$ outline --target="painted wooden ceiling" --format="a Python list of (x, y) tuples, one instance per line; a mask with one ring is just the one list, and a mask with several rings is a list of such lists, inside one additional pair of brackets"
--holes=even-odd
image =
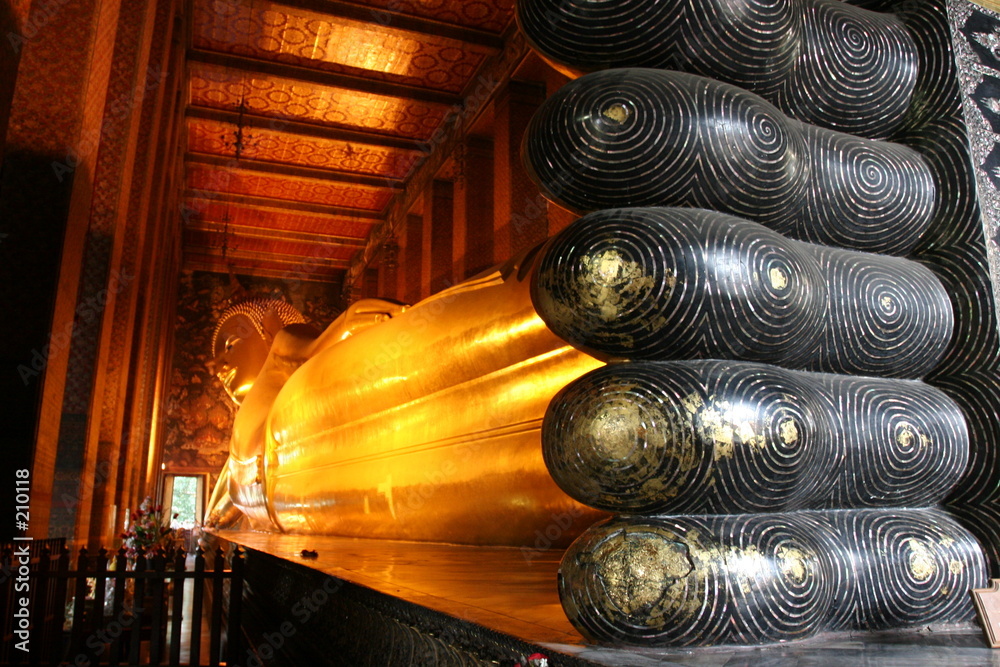
[(187, 60), (184, 268), (339, 282), (373, 230), (398, 206), (406, 187), (425, 166), (451, 116), (466, 108), (465, 100), (474, 93), (477, 74), (498, 57), (513, 26), (513, 0), (284, 0), (190, 0)]

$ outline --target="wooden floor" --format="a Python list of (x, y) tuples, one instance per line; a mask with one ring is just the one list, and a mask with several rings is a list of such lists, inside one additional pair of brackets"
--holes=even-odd
[[(589, 645), (564, 615), (555, 585), (560, 552), (526, 552), (511, 548), (489, 548), (316, 536), (296, 536), (250, 532), (222, 531), (219, 537), (366, 587), (541, 646), (549, 650), (550, 664), (558, 664), (558, 655), (570, 656), (599, 665), (645, 666), (650, 665), (778, 665), (782, 667), (860, 665), (871, 667), (941, 665), (968, 667), (1000, 663), (1000, 654), (988, 648), (979, 627), (973, 624), (927, 627), (897, 632), (828, 634), (802, 641), (762, 647), (729, 647), (694, 649), (627, 649)], [(303, 558), (302, 549), (316, 551), (316, 558)]]

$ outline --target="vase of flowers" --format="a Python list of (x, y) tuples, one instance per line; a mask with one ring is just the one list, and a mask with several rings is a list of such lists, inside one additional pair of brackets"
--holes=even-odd
[[(130, 514), (130, 522), (126, 530), (121, 533), (122, 543), (128, 560), (127, 569), (134, 569), (140, 553), (148, 559), (152, 559), (158, 551), (169, 552), (176, 545), (178, 536), (171, 524), (172, 518), (177, 518), (178, 514), (168, 515), (160, 504), (154, 505), (151, 497), (147, 496), (142, 502), (137, 510)], [(133, 588), (135, 580), (129, 579), (125, 593), (124, 608), (141, 615), (139, 630), (143, 638), (148, 639), (152, 630), (150, 613), (156, 604), (162, 606), (161, 619), (168, 618), (168, 602), (171, 596), (172, 579), (166, 579), (158, 597), (154, 598), (153, 591), (147, 583), (141, 599), (136, 598), (133, 605), (132, 596), (137, 593), (138, 588)], [(166, 640), (166, 622), (159, 627), (162, 643)], [(165, 565), (169, 570), (172, 562), (168, 556)]]
[(152, 557), (156, 549), (168, 550), (175, 544), (176, 538), (175, 530), (171, 526), (171, 518), (177, 518), (177, 514), (170, 516), (163, 511), (162, 505), (154, 505), (151, 497), (147, 496), (142, 502), (137, 510), (131, 513), (129, 526), (121, 535), (129, 559), (133, 561), (141, 546), (146, 557)]

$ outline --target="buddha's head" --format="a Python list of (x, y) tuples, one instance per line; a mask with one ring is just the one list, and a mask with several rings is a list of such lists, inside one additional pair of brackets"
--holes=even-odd
[[(240, 404), (252, 386), (266, 361), (274, 335), (280, 327), (305, 321), (301, 314), (287, 302), (275, 299), (255, 299), (239, 303), (225, 311), (220, 317), (212, 337), (213, 361), (209, 363), (210, 372), (217, 376), (234, 402)], [(278, 322), (273, 328), (265, 324), (268, 319)]]

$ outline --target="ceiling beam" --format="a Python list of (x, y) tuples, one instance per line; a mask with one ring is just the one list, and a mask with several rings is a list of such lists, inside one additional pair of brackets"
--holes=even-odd
[(244, 158), (237, 160), (232, 157), (201, 153), (186, 153), (186, 162), (229, 169), (284, 176), (367, 186), (369, 187), (399, 190), (403, 189), (403, 180), (357, 173), (261, 161)]
[[(228, 222), (228, 233), (234, 237), (251, 238), (277, 242), (301, 242), (310, 244), (343, 247), (363, 247), (366, 239), (328, 234), (296, 231), (243, 225)], [(225, 221), (208, 220), (202, 219), (191, 223), (186, 228), (187, 230), (210, 233), (225, 234), (227, 229)]]
[(487, 31), (456, 25), (435, 20), (401, 13), (390, 9), (384, 9), (335, 0), (280, 0), (276, 3), (287, 7), (376, 24), (381, 27), (448, 38), (489, 48), (498, 51), (503, 47), (503, 37)]
[[(205, 193), (196, 199), (187, 201), (193, 207), (201, 207), (213, 201), (219, 201), (225, 203), (233, 203), (241, 207), (279, 215), (288, 212), (289, 207), (285, 205), (287, 200), (269, 200), (270, 204), (258, 204), (234, 201), (233, 197), (240, 197), (237, 195), (216, 197), (214, 193)], [(333, 217), (335, 222), (339, 220), (361, 221), (368, 224), (375, 224), (383, 218), (379, 214), (366, 211), (352, 212), (347, 215), (337, 215), (331, 216), (324, 213), (312, 214), (323, 222), (327, 218)]]
[[(345, 269), (349, 265), (349, 260), (335, 259), (317, 256), (244, 250), (237, 248), (227, 248), (226, 261), (237, 260), (267, 262), (279, 266), (285, 266), (292, 268), (309, 266), (327, 268)], [(218, 248), (193, 244), (187, 244), (185, 251), (199, 254), (205, 257), (223, 259), (222, 249)]]
[(288, 64), (194, 48), (189, 50), (187, 54), (188, 62), (207, 64), (245, 72), (252, 75), (265, 75), (324, 86), (418, 101), (443, 106), (459, 106), (462, 101), (461, 96), (408, 85), (377, 80)]
[[(321, 204), (248, 195), (238, 195), (215, 191), (201, 190), (187, 188), (184, 192), (184, 198), (188, 200), (208, 200), (216, 202), (227, 203), (313, 213), (321, 215), (345, 217), (357, 219), (374, 224), (379, 222), (384, 218), (380, 212), (360, 209), (332, 206)], [(197, 210), (193, 202), (187, 201), (184, 205), (189, 209)]]
[(250, 129), (270, 130), (276, 132), (333, 140), (362, 145), (367, 145), (425, 153), (426, 143), (418, 140), (350, 130), (286, 119), (278, 119), (245, 112), (241, 114), (234, 112), (205, 107), (189, 106), (185, 113), (188, 118), (240, 125)]
[[(197, 259), (184, 259), (184, 268), (193, 271), (200, 271), (212, 273), (228, 274), (231, 269), (234, 274), (281, 280), (289, 280), (289, 274), (286, 269), (268, 268), (257, 265), (249, 265), (241, 266), (235, 264), (231, 267), (218, 262), (201, 261)], [(325, 269), (321, 271), (303, 276), (296, 276), (294, 280), (300, 280), (337, 285), (342, 284), (344, 270), (340, 269)]]
[(369, 234), (365, 248), (355, 255), (344, 281), (344, 301), (349, 302), (352, 288), (361, 278), (366, 268), (375, 261), (384, 244), (395, 234), (395, 229), (401, 226), (409, 209), (422, 194), (479, 116), (500, 91), (502, 82), (509, 81), (513, 72), (529, 53), (530, 49), (522, 32), (514, 27), (510, 27), (505, 35), (505, 45), (503, 51), (484, 62), (473, 79), (483, 87), (483, 91), (468, 98), (465, 105), (457, 112), (449, 115), (439, 129), (443, 135), (441, 141), (435, 143), (427, 156), (407, 181), (407, 187), (388, 204), (384, 221), (374, 226)]

